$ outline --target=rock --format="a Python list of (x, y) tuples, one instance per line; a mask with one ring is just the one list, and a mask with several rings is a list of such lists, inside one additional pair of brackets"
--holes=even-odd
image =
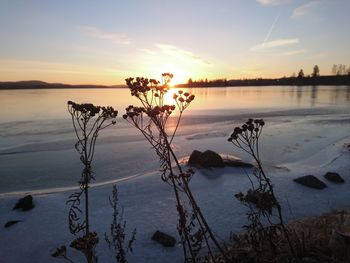
[(324, 176), (326, 179), (332, 182), (337, 183), (342, 183), (346, 182), (344, 180), (338, 173), (334, 172), (327, 172)]
[(234, 167), (251, 168), (255, 167), (254, 166), (253, 164), (244, 162), (239, 158), (233, 155), (224, 154), (220, 154), (220, 155), (222, 158), (225, 166)]
[(242, 160), (232, 155), (219, 154), (215, 152), (210, 150), (206, 150), (205, 152), (201, 152), (197, 150), (194, 150), (191, 154), (188, 160), (188, 165), (202, 168), (221, 167), (227, 166), (232, 167), (236, 167), (251, 168), (255, 166), (252, 164), (243, 162)]
[(34, 209), (33, 198), (31, 195), (28, 195), (24, 197), (19, 199), (13, 209), (22, 209), (22, 211), (27, 211), (32, 209), (33, 207)]
[(202, 152), (198, 151), (199, 150), (194, 150), (191, 154), (188, 161), (188, 164), (193, 165), (199, 164), (200, 162)]
[(21, 220), (11, 220), (7, 222), (4, 226), (6, 228), (7, 228), (13, 225), (19, 223), (17, 222), (21, 222)]
[(194, 150), (191, 155), (189, 159), (188, 164), (192, 166), (196, 166), (204, 168), (218, 167), (222, 167), (225, 165), (221, 156), (215, 152), (210, 150), (206, 150), (205, 152), (201, 152), (196, 150)]
[(304, 176), (294, 179), (295, 182), (311, 188), (318, 189), (323, 189), (327, 187), (327, 185), (323, 182), (319, 180), (319, 179), (312, 175), (307, 175), (305, 176)]
[(167, 234), (157, 230), (153, 235), (151, 239), (161, 244), (166, 247), (174, 247), (176, 243), (176, 239), (173, 237)]
[(200, 157), (200, 165), (205, 168), (216, 167), (223, 167), (224, 165), (223, 159), (222, 158), (219, 154), (215, 152), (210, 150), (207, 150), (201, 154)]
[(267, 211), (272, 212), (272, 209), (275, 204), (275, 199), (271, 193), (267, 192), (263, 192), (255, 190), (251, 190), (250, 188), (245, 196), (245, 201), (246, 201), (252, 204), (256, 207), (264, 211)]

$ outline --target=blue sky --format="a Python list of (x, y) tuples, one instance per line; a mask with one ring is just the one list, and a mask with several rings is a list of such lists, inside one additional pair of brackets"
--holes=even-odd
[(176, 82), (186, 81), (189, 77), (214, 79), (219, 78), (271, 77), (288, 76), (302, 68), (306, 74), (311, 73), (313, 65), (318, 64), (322, 74), (329, 74), (333, 64), (350, 64), (350, 36), (348, 32), (350, 0), (179, 0), (175, 1), (161, 0), (106, 0), (102, 1), (80, 0), (62, 0), (58, 1), (42, 0), (0, 0), (0, 81), (37, 79), (50, 82), (112, 84), (123, 84), (125, 78), (131, 76), (141, 76), (158, 77), (161, 72), (170, 71), (174, 73)]

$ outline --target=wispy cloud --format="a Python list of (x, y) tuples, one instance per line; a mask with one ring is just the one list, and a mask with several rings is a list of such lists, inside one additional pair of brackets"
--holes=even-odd
[(289, 38), (287, 39), (279, 39), (266, 42), (264, 42), (255, 46), (250, 50), (254, 51), (264, 51), (279, 47), (296, 44), (299, 43), (299, 39), (297, 38)]
[(321, 3), (322, 2), (318, 0), (317, 2), (316, 0), (300, 6), (295, 9), (292, 14), (292, 17), (295, 18), (303, 16), (310, 14), (311, 11)]
[[(181, 49), (175, 46), (166, 44), (159, 44), (161, 43), (155, 44), (155, 46), (162, 54), (164, 54), (180, 59), (191, 62), (194, 62), (204, 64), (211, 64), (209, 61), (205, 60), (199, 56), (197, 56), (191, 52), (186, 50)], [(147, 49), (143, 51), (149, 54), (156, 53), (153, 51)]]
[(291, 2), (291, 0), (257, 0), (257, 2), (263, 5), (277, 5)]
[(297, 50), (289, 51), (281, 53), (282, 56), (293, 56), (306, 53), (307, 51), (304, 49), (301, 49)]
[(82, 33), (90, 37), (98, 39), (107, 40), (117, 44), (121, 44), (126, 45), (130, 44), (130, 40), (125, 34), (121, 33), (111, 32), (107, 32), (95, 27), (85, 26), (81, 27), (79, 27)]

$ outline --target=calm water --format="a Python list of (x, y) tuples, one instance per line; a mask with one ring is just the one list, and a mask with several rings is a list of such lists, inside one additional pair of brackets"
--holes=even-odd
[[(70, 100), (77, 102), (89, 102), (99, 105), (109, 105), (115, 107), (122, 114), (125, 108), (131, 104), (137, 105), (137, 100), (131, 97), (128, 89), (80, 89), (60, 90), (0, 90), (1, 109), (0, 114), (0, 165), (1, 169), (0, 180), (0, 193), (72, 186), (78, 181), (81, 167), (79, 162), (79, 158), (73, 147), (75, 140), (69, 115), (65, 103)], [(327, 116), (350, 116), (350, 87), (340, 86), (323, 86), (321, 87), (243, 87), (221, 88), (204, 88), (188, 89), (197, 96), (185, 115), (183, 125), (179, 131), (180, 135), (176, 143), (176, 150), (181, 155), (187, 155), (194, 147), (201, 148), (201, 142), (197, 139), (207, 136), (220, 137), (212, 140), (212, 145), (220, 145), (231, 126), (227, 128), (228, 122), (234, 122), (251, 115), (280, 116), (295, 116), (300, 119), (305, 115), (315, 114)], [(99, 176), (98, 182), (102, 182), (144, 173), (156, 169), (158, 164), (155, 160), (155, 156), (150, 153), (149, 147), (135, 130), (126, 122), (120, 119), (116, 128), (104, 131), (99, 140), (97, 149), (95, 171)], [(172, 91), (167, 99), (171, 103)], [(230, 149), (222, 148), (223, 152)], [(276, 121), (285, 121), (282, 118)], [(186, 137), (195, 134), (192, 138)]]
[[(289, 87), (278, 86), (274, 87), (241, 87), (219, 88), (194, 88), (189, 90), (196, 95), (196, 99), (189, 109), (187, 114), (214, 114), (214, 111), (229, 111), (229, 114), (236, 110), (242, 111), (303, 108), (318, 107), (346, 107), (350, 105), (350, 87), (340, 86)], [(0, 98), (2, 109), (0, 112), (0, 123), (37, 120), (58, 119), (67, 119), (66, 102), (70, 100), (78, 102), (91, 102), (97, 105), (110, 105), (122, 112), (128, 105), (137, 103), (136, 99), (131, 97), (128, 89), (88, 89), (84, 90), (80, 89), (62, 90), (0, 90)], [(168, 97), (171, 104), (171, 91)]]

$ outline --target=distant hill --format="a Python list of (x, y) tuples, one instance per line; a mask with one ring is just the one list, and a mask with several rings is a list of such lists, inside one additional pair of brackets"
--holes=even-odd
[(115, 85), (111, 86), (99, 85), (75, 85), (56, 83), (49, 83), (41, 81), (33, 80), (29, 81), (7, 82), (0, 82), (0, 89), (90, 89), (95, 88), (93, 89), (100, 88), (126, 88), (126, 86), (124, 85)]

